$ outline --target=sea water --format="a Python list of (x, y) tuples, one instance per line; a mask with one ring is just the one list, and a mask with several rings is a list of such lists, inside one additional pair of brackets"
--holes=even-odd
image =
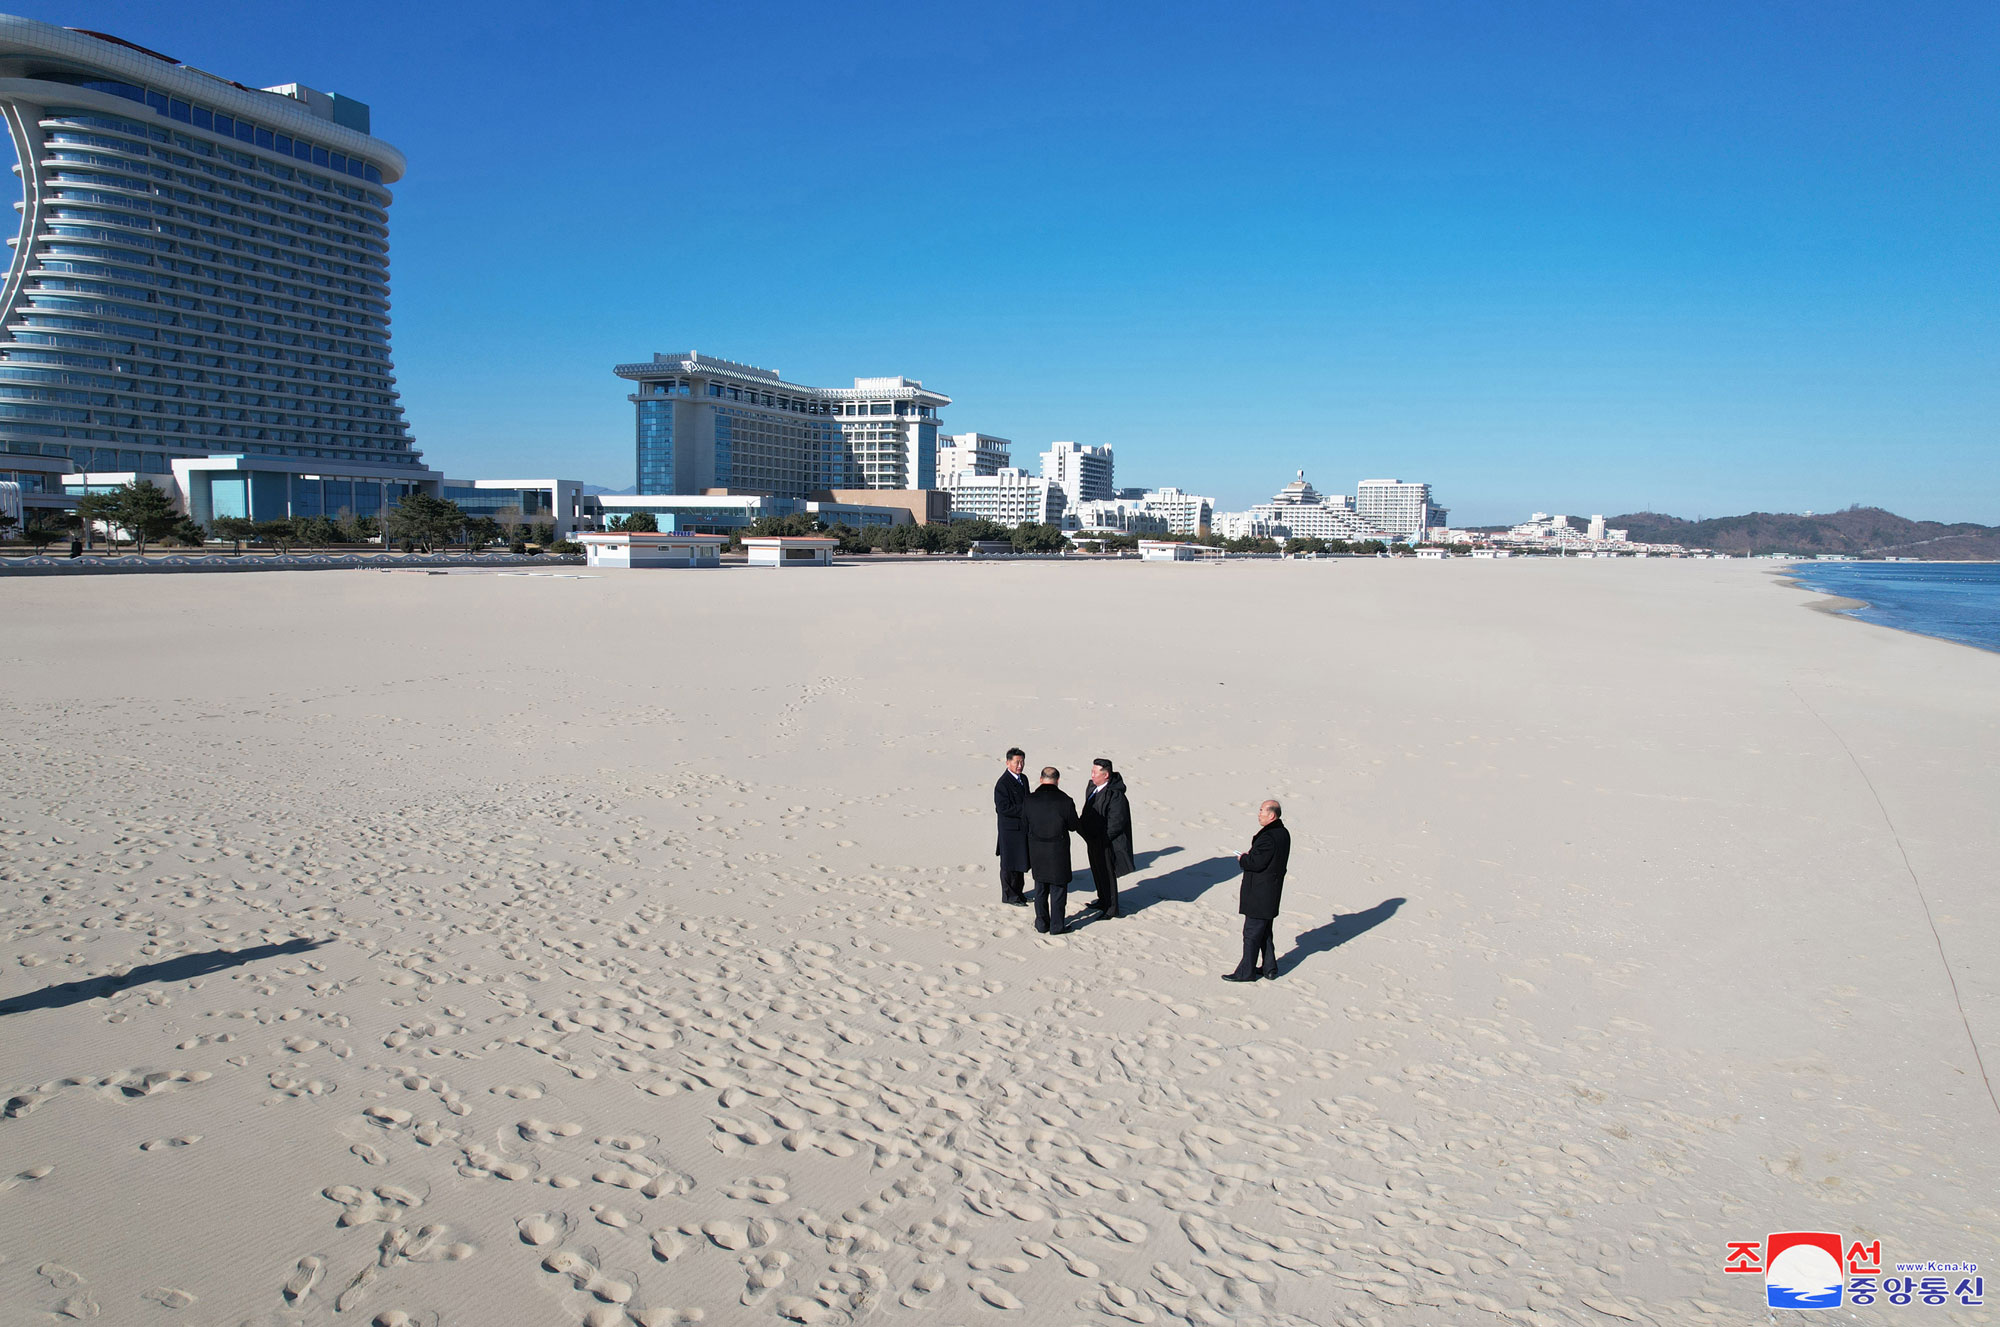
[(1865, 606), (1848, 611), (1854, 617), (1887, 626), (2000, 652), (2000, 563), (1828, 562), (1800, 563), (1789, 573), (1808, 589), (1863, 601)]

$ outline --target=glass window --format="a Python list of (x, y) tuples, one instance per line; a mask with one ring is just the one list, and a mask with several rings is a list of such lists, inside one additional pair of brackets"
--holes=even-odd
[(255, 142), (258, 147), (271, 150), (274, 146), (274, 136), (271, 130), (259, 126), (255, 130)]
[(236, 129), (233, 117), (217, 113), (213, 118), (213, 127), (216, 132), (224, 136), (234, 136)]
[(380, 184), (382, 179), (379, 169), (371, 164), (365, 164), (363, 173), (368, 182)]
[(332, 153), (330, 160), (332, 169), (345, 173), (347, 166), (347, 160), (345, 154), (339, 153)]
[(276, 150), (281, 153), (289, 155), (293, 151), (292, 140), (289, 135), (276, 135)]
[(330, 163), (330, 155), (327, 149), (316, 146), (312, 146), (310, 159), (316, 166), (327, 167)]
[(191, 121), (195, 127), (206, 129), (213, 129), (213, 115), (206, 107), (194, 106), (191, 112)]
[(148, 90), (146, 94), (147, 105), (157, 113), (162, 114), (168, 113), (169, 100), (164, 94)]
[(254, 143), (259, 142), (260, 132), (255, 125), (250, 122), (238, 120), (236, 124), (236, 136), (238, 141)]
[(183, 122), (188, 122), (191, 118), (191, 108), (189, 103), (175, 99), (170, 102), (169, 114), (172, 119)]
[(870, 403), (869, 410), (870, 415), (887, 415), (891, 412), (889, 403), (884, 402)]

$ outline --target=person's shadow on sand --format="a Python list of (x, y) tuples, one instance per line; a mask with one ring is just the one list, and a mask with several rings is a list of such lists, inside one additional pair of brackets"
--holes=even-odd
[(189, 954), (134, 968), (121, 975), (102, 975), (56, 985), (0, 1001), (0, 1016), (32, 1010), (60, 1008), (82, 1003), (139, 985), (180, 981), (271, 958), (308, 952), (329, 942), (302, 938), (236, 950)]
[(1388, 899), (1362, 912), (1338, 915), (1326, 924), (1301, 933), (1295, 939), (1293, 948), (1278, 959), (1279, 972), (1288, 971), (1308, 956), (1332, 950), (1390, 919), (1407, 900), (1398, 896)]
[[(1122, 894), (1121, 909), (1125, 914), (1135, 913), (1157, 903), (1167, 901), (1190, 902), (1198, 900), (1208, 889), (1240, 873), (1240, 865), (1234, 856), (1219, 856), (1181, 867), (1137, 884)], [(1150, 861), (1180, 849), (1168, 848), (1153, 854)]]

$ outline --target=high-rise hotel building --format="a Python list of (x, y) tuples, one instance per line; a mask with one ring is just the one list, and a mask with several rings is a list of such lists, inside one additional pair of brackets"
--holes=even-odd
[(698, 494), (713, 487), (801, 500), (831, 489), (936, 489), (939, 418), (950, 398), (905, 377), (855, 378), (853, 388), (818, 388), (784, 382), (779, 373), (690, 351), (615, 366), (616, 375), (634, 382), (636, 482), (640, 494)]
[(1419, 539), (1427, 529), (1448, 524), (1448, 510), (1434, 504), (1430, 484), (1387, 479), (1359, 481), (1355, 503), (1356, 516), (1375, 528), (1402, 538)]
[(370, 514), (413, 489), (438, 487), (410, 440), (390, 361), (387, 209), (405, 158), (371, 134), (367, 105), (295, 84), (259, 91), (116, 38), (0, 15), (0, 105), (19, 160), (21, 226), (0, 298), (0, 474), (21, 481), (30, 505), (62, 505), (63, 491), (138, 475), (178, 489), (195, 517)]

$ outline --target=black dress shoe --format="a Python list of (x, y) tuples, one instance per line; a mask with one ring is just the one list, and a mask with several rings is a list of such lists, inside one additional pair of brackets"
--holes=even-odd
[(1277, 969), (1274, 967), (1263, 971), (1260, 975), (1265, 979), (1270, 980), (1275, 980), (1279, 974)]
[(1223, 980), (1234, 982), (1252, 982), (1258, 979), (1254, 974), (1243, 974), (1236, 971), (1222, 975)]
[(1037, 922), (1035, 928), (1038, 933), (1048, 933), (1050, 928), (1044, 923)]

